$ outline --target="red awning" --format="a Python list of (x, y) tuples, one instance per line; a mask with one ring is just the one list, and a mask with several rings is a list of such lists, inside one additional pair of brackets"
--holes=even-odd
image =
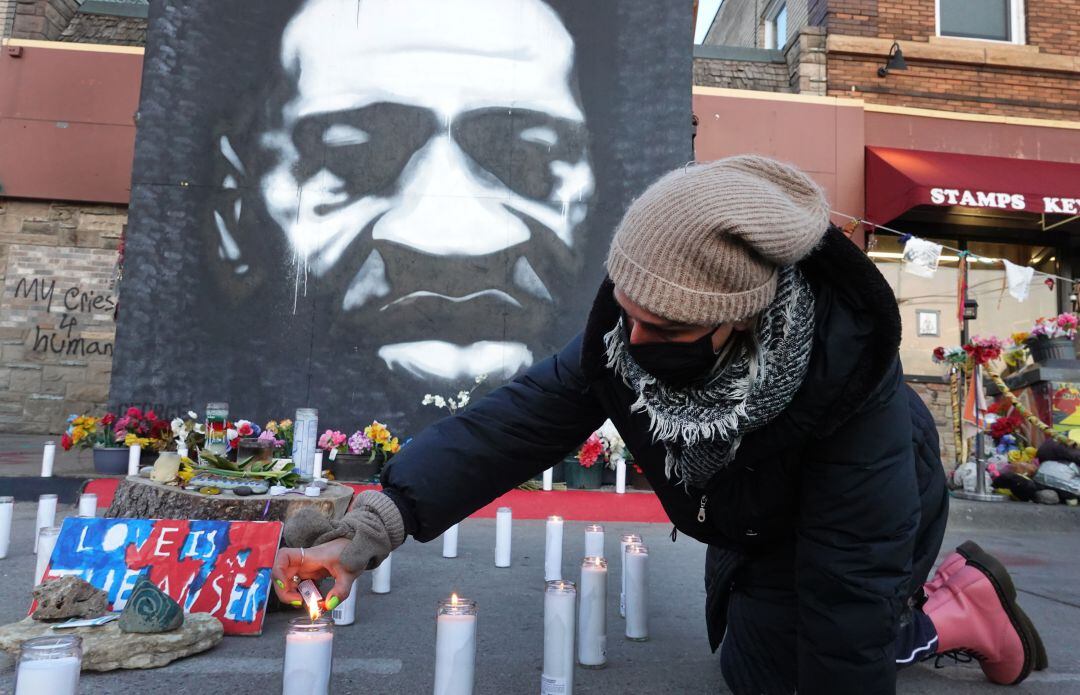
[(869, 221), (880, 224), (887, 224), (911, 208), (922, 205), (957, 206), (1064, 215), (1080, 215), (1080, 164), (873, 147), (866, 147), (866, 214)]

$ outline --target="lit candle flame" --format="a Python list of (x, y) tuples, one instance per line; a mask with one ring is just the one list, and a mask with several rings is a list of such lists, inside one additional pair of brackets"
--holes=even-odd
[(317, 600), (313, 598), (308, 601), (308, 608), (310, 617), (313, 622), (318, 619), (321, 615), (322, 611), (319, 609)]
[(458, 604), (458, 598), (456, 594), (457, 593), (452, 593), (451, 600), (451, 605), (453, 606), (457, 606)]

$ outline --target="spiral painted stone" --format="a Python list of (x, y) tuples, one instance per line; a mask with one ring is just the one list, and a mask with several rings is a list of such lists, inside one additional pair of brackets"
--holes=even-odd
[(142, 576), (137, 581), (119, 618), (118, 624), (120, 631), (128, 633), (158, 633), (170, 631), (178, 628), (184, 623), (184, 614), (179, 604), (159, 589), (153, 582)]

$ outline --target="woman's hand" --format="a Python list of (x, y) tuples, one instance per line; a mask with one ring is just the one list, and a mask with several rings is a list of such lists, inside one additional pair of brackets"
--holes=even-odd
[(283, 602), (298, 607), (303, 605), (302, 597), (297, 590), (297, 584), (305, 579), (317, 581), (329, 576), (334, 578), (334, 587), (325, 600), (325, 610), (333, 610), (349, 595), (353, 583), (358, 575), (347, 571), (340, 563), (341, 554), (349, 545), (350, 541), (344, 537), (309, 548), (279, 548), (272, 571), (276, 596)]

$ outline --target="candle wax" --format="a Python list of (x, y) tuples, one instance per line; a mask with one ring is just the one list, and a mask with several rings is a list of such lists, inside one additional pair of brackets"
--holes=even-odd
[(497, 510), (496, 525), (495, 566), (502, 568), (509, 567), (511, 563), (511, 539), (512, 513), (509, 508), (504, 507)]
[(328, 633), (287, 634), (283, 681), (283, 695), (328, 695), (332, 661), (333, 635)]
[(543, 472), (543, 491), (551, 491), (553, 488), (553, 469), (549, 468)]
[(54, 442), (49, 442), (44, 445), (41, 476), (44, 477), (52, 477), (54, 465), (56, 449), (56, 446)]
[(62, 658), (26, 660), (20, 662), (17, 670), (15, 695), (76, 695), (77, 691), (81, 667), (80, 659), (75, 656), (67, 656)]
[(545, 561), (545, 581), (562, 579), (563, 535), (564, 524), (562, 518), (548, 518), (546, 526)]
[(580, 596), (580, 607), (578, 619), (578, 661), (583, 666), (597, 668), (606, 664), (606, 586), (607, 568), (588, 564), (582, 566), (579, 588)]
[(472, 695), (474, 691), (474, 683), (476, 640), (476, 615), (450, 615), (444, 614), (437, 616), (436, 654), (434, 695)]
[(620, 458), (616, 462), (616, 479), (615, 490), (617, 494), (625, 494), (626, 488), (626, 461)]
[(455, 524), (446, 530), (443, 535), (443, 550), (442, 554), (444, 558), (456, 558), (458, 554), (458, 545), (459, 525)]
[(545, 592), (544, 633), (544, 654), (541, 684), (541, 695), (571, 695), (573, 682), (574, 658), (574, 635), (575, 623), (574, 616), (576, 595), (572, 593)]
[(0, 559), (8, 557), (7, 556), (10, 543), (11, 527), (13, 516), (14, 505), (13, 501), (5, 501), (0, 502)]
[(388, 594), (391, 590), (392, 552), (372, 573), (372, 592), (378, 594)]
[(598, 530), (586, 530), (585, 535), (585, 557), (604, 557), (604, 532), (602, 529)]
[(629, 640), (642, 641), (648, 638), (647, 589), (647, 579), (648, 555), (644, 553), (627, 552), (624, 557), (626, 582), (625, 611), (626, 622), (625, 635)]
[(79, 497), (78, 517), (85, 517), (89, 518), (96, 517), (97, 511), (97, 496), (93, 493), (84, 493)]
[(38, 536), (41, 528), (49, 527), (55, 525), (55, 516), (57, 505), (57, 496), (53, 493), (39, 496), (34, 541), (35, 554), (38, 552)]

